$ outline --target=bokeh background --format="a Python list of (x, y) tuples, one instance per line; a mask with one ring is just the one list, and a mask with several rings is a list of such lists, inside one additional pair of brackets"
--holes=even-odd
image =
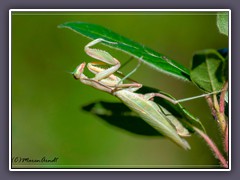
[[(39, 163), (35, 162), (27, 163), (12, 162), (13, 168), (214, 168), (218, 167), (218, 162), (200, 137), (193, 135), (187, 139), (191, 147), (191, 151), (185, 151), (167, 139), (159, 137), (152, 137), (134, 134), (111, 125), (90, 113), (82, 110), (83, 106), (100, 100), (112, 102), (120, 102), (115, 97), (82, 84), (74, 79), (69, 72), (73, 71), (77, 65), (84, 61), (89, 62), (93, 60), (86, 55), (83, 48), (90, 40), (68, 29), (58, 29), (57, 25), (71, 21), (80, 21), (98, 24), (110, 29), (137, 42), (141, 43), (169, 57), (190, 68), (191, 58), (194, 52), (205, 49), (212, 48), (216, 49), (228, 47), (228, 38), (218, 32), (216, 24), (216, 13), (210, 12), (177, 12), (173, 13), (159, 12), (75, 12), (12, 12), (11, 47), (12, 78), (11, 82), (12, 88), (12, 157), (36, 159), (51, 159), (58, 158), (57, 162), (51, 163)], [(194, 85), (155, 71), (143, 64), (131, 77), (145, 85), (160, 89), (179, 99), (202, 94)], [(201, 120), (210, 136), (222, 150), (221, 141), (216, 122), (212, 118), (204, 98), (187, 102), (183, 104), (190, 112)], [(108, 51), (123, 63), (129, 59), (129, 55), (97, 44), (97, 47)], [(126, 73), (136, 66), (138, 61), (134, 60), (121, 70)]]

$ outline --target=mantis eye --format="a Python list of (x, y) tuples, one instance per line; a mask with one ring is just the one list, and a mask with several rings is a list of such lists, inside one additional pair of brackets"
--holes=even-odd
[(79, 78), (80, 77), (76, 74), (72, 73), (74, 78), (74, 79), (78, 80)]
[(80, 77), (80, 73), (78, 73), (78, 67), (72, 72), (71, 73), (76, 80), (78, 80)]

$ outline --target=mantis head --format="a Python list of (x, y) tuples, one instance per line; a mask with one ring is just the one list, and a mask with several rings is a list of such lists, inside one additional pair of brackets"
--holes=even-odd
[(82, 63), (71, 73), (74, 77), (76, 80), (80, 79), (83, 72), (84, 68), (86, 64), (84, 61), (83, 63)]

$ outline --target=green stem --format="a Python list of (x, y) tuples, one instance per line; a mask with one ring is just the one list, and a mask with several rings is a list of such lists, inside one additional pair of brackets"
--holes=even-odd
[(226, 134), (225, 133), (226, 127), (226, 122), (224, 113), (220, 112), (220, 106), (217, 99), (217, 97), (214, 93), (213, 98), (213, 104), (216, 111), (216, 116), (220, 126), (222, 135)]
[(220, 97), (220, 113), (223, 113), (224, 115), (225, 107), (225, 95), (227, 91), (228, 87), (228, 82), (226, 82), (223, 87)]

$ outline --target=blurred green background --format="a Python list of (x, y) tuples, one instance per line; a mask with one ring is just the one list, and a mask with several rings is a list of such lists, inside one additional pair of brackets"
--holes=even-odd
[[(82, 84), (74, 79), (69, 73), (74, 70), (77, 65), (84, 61), (89, 62), (93, 60), (86, 55), (83, 48), (91, 40), (69, 30), (56, 28), (60, 24), (71, 21), (80, 21), (98, 24), (110, 29), (137, 42), (141, 43), (175, 60), (189, 68), (193, 53), (199, 50), (211, 48), (218, 49), (228, 47), (228, 38), (219, 33), (216, 24), (216, 13), (198, 12), (193, 13), (189, 12), (185, 13), (181, 12), (172, 13), (146, 12), (132, 13), (126, 12), (12, 12), (12, 127), (12, 157), (39, 159), (44, 157), (48, 159), (59, 158), (55, 163), (13, 163), (14, 168), (116, 168), (153, 168), (218, 168), (218, 163), (202, 139), (194, 135), (187, 139), (191, 147), (190, 151), (183, 150), (170, 141), (160, 137), (153, 137), (137, 135), (111, 125), (96, 116), (81, 109), (85, 105), (101, 100), (112, 102), (120, 102), (117, 98), (105, 93)], [(178, 99), (189, 97), (201, 94), (199, 90), (191, 84), (155, 71), (143, 64), (131, 77), (145, 85), (160, 89), (172, 95)], [(216, 122), (212, 118), (204, 98), (187, 102), (183, 104), (190, 112), (201, 120), (210, 136), (221, 149), (221, 141)], [(96, 46), (108, 51), (123, 63), (130, 58), (127, 54), (100, 45)], [(121, 71), (126, 73), (136, 66), (137, 61), (133, 61)]]

